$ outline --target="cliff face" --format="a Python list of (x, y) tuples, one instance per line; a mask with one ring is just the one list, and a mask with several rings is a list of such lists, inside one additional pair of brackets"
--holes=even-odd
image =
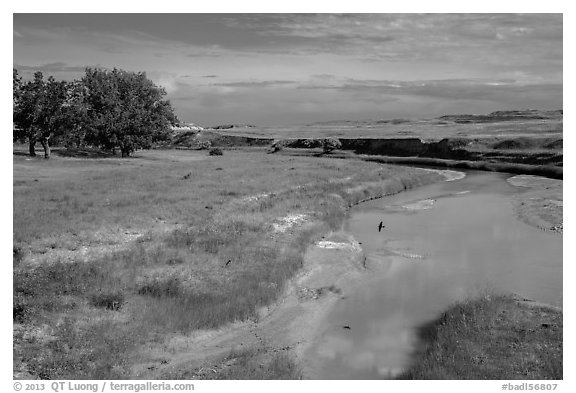
[[(516, 163), (538, 165), (548, 165), (563, 166), (562, 139), (552, 138), (511, 138), (505, 139), (499, 138), (481, 139), (459, 138), (445, 138), (439, 141), (425, 141), (419, 138), (338, 138), (342, 144), (342, 150), (352, 151), (357, 154), (397, 157), (419, 157), (461, 160)], [(218, 132), (205, 130), (197, 133), (183, 133), (174, 138), (172, 143), (173, 147), (194, 149), (209, 141), (211, 147), (270, 147), (276, 140), (272, 138), (267, 138), (222, 134)], [(295, 138), (281, 140), (280, 145), (287, 148), (302, 149), (321, 149), (323, 138)]]
[(197, 148), (204, 142), (210, 142), (210, 146), (217, 147), (230, 147), (253, 146), (270, 146), (274, 140), (271, 138), (262, 138), (231, 135), (225, 135), (215, 132), (203, 130), (199, 132), (189, 132), (181, 133), (174, 137), (173, 138), (171, 143), (172, 147), (181, 148), (188, 148), (192, 149)]
[(270, 138), (260, 138), (243, 136), (229, 135), (224, 135), (214, 132), (207, 132), (205, 131), (201, 137), (206, 140), (209, 140), (213, 146), (217, 147), (252, 146), (267, 146), (271, 145), (274, 139)]
[(341, 138), (342, 148), (344, 150), (352, 150), (359, 154), (393, 155), (396, 156), (408, 156), (421, 155), (426, 153), (428, 149), (428, 144), (419, 138), (387, 139), (360, 138), (356, 139), (349, 139)]
[(550, 165), (563, 166), (562, 140), (546, 138), (533, 139), (528, 142), (522, 139), (490, 140), (477, 140), (462, 138), (446, 138), (439, 141), (426, 141), (416, 138), (408, 138), (404, 139), (341, 139), (343, 150), (352, 150), (358, 154), (376, 155), (398, 157), (421, 157), (462, 160), (517, 163), (539, 165)]

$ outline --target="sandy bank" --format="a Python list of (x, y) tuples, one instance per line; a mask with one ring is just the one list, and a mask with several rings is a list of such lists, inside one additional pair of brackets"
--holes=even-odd
[[(285, 287), (283, 294), (277, 302), (260, 310), (258, 319), (231, 324), (217, 330), (197, 331), (187, 336), (174, 336), (161, 345), (151, 345), (139, 354), (150, 360), (132, 367), (133, 378), (192, 379), (208, 378), (235, 363), (230, 358), (231, 353), (253, 348), (259, 349), (263, 360), (279, 352), (285, 352), (293, 356), (298, 364), (302, 364), (304, 353), (322, 331), (322, 322), (335, 303), (346, 295), (342, 291), (343, 283), (361, 278), (364, 273), (366, 258), (359, 244), (348, 234), (339, 231), (328, 234), (308, 248), (302, 269)], [(445, 179), (455, 176), (437, 171), (431, 176), (416, 176), (410, 179), (393, 178), (378, 184), (367, 183), (358, 189), (353, 188), (346, 191), (358, 202), (399, 192), (414, 186), (426, 184), (439, 180), (439, 174)], [(298, 216), (298, 225), (282, 236), (291, 236), (315, 223), (311, 221), (302, 222), (306, 217)], [(293, 225), (293, 217), (289, 220), (284, 217), (278, 219), (274, 232), (278, 235), (287, 224)]]
[(536, 176), (524, 175), (519, 175), (508, 178), (508, 182), (522, 191), (514, 200), (514, 208), (519, 218), (526, 223), (533, 226), (546, 231), (550, 231), (561, 234), (563, 233), (563, 181)]

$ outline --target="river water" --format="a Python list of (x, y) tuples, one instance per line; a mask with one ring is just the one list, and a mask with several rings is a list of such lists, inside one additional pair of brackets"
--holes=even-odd
[[(352, 209), (345, 228), (361, 243), (367, 257), (365, 278), (343, 288), (345, 296), (328, 316), (322, 338), (307, 351), (307, 363), (315, 365), (312, 371), (316, 379), (378, 379), (394, 377), (407, 366), (417, 346), (416, 329), (434, 319), (454, 301), (487, 292), (513, 292), (534, 300), (562, 306), (562, 236), (534, 228), (518, 220), (513, 211), (513, 198), (524, 189), (509, 184), (506, 180), (511, 175), (482, 172), (467, 172), (467, 176), (459, 180), (439, 183), (362, 204)], [(384, 225), (380, 233), (377, 228), (380, 222)]]

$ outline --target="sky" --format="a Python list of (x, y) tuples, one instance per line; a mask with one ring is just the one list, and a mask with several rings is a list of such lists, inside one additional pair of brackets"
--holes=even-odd
[(150, 79), (167, 90), (167, 95), (181, 120), (205, 126), (234, 123), (264, 126), (309, 124), (317, 121), (437, 117), (445, 114), (486, 113), (497, 110), (528, 109), (562, 109), (563, 82), (563, 20), (561, 14), (13, 14), (13, 65), (26, 79), (39, 70), (58, 79), (72, 80), (82, 76), (86, 67), (119, 68), (132, 71), (145, 71)]

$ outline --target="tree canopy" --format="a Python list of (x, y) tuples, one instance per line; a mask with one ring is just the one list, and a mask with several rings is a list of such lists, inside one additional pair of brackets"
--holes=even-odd
[(17, 72), (13, 72), (15, 81), (14, 87), (15, 91), (14, 100), (14, 115), (13, 120), (16, 126), (14, 130), (13, 139), (22, 141), (28, 139), (30, 143), (30, 154), (35, 156), (34, 145), (39, 140), (45, 148), (45, 157), (49, 157), (48, 140), (54, 136), (59, 136), (64, 133), (64, 126), (66, 122), (64, 104), (67, 98), (67, 82), (57, 81), (51, 76), (45, 81), (42, 72), (35, 72), (33, 80), (23, 84), (18, 77)]
[(34, 146), (39, 140), (45, 148), (45, 158), (49, 157), (48, 139), (54, 138), (68, 145), (82, 146), (87, 145), (113, 150), (119, 147), (123, 156), (128, 156), (136, 149), (151, 147), (153, 143), (163, 140), (167, 137), (170, 124), (179, 122), (169, 101), (164, 99), (166, 92), (147, 78), (145, 73), (136, 73), (117, 69), (109, 70), (87, 68), (84, 78), (70, 82), (57, 81), (51, 76), (45, 81), (41, 72), (34, 73), (34, 80), (23, 83), (16, 70), (13, 71), (14, 107), (14, 140), (29, 141), (31, 155), (34, 155)]

